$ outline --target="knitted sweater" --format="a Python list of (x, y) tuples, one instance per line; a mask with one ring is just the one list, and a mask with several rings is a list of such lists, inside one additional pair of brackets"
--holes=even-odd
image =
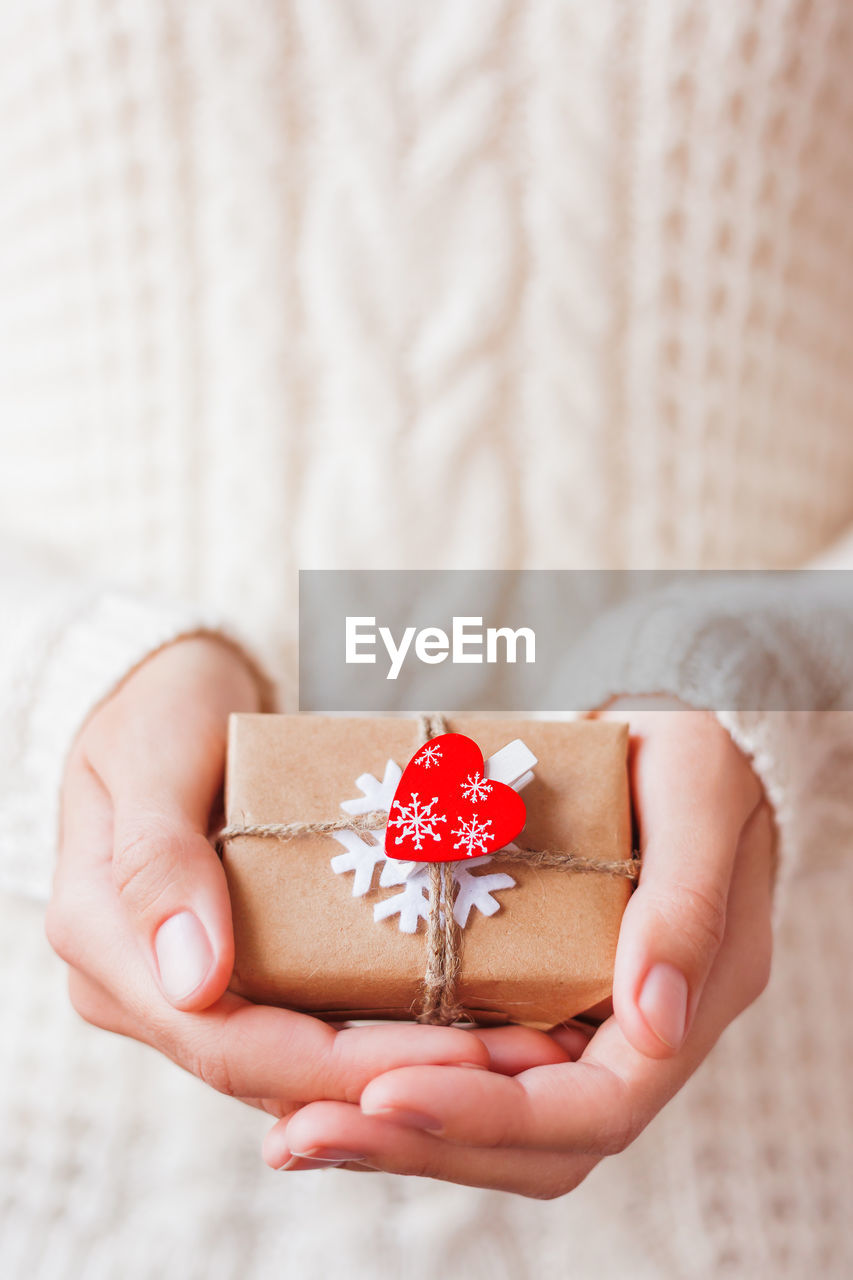
[[(251, 0), (37, 0), (0, 9), (0, 592), (0, 875), (4, 889), (43, 898), (50, 884), (61, 764), (80, 721), (128, 669), (158, 645), (198, 626), (225, 627), (259, 654), (287, 702), (294, 689), (295, 570), (308, 567), (755, 567), (800, 565), (838, 540), (834, 563), (852, 563), (843, 534), (853, 520), (853, 79), (853, 14), (843, 0), (697, 5), (684, 0), (568, 1)], [(725, 720), (760, 770), (783, 829), (774, 972), (768, 991), (724, 1036), (702, 1068), (628, 1152), (606, 1162), (568, 1199), (547, 1205), (445, 1186), (334, 1172), (272, 1178), (256, 1155), (263, 1118), (218, 1096), (149, 1051), (79, 1024), (65, 1003), (61, 966), (42, 941), (39, 907), (8, 896), (0, 920), (1, 1250), (8, 1276), (241, 1277), (402, 1274), (507, 1277), (617, 1277), (846, 1276), (853, 1267), (845, 1194), (853, 1175), (851, 943), (844, 905), (853, 887), (850, 716), (776, 713)], [(820, 626), (791, 627), (788, 659), (808, 670), (821, 660)], [(692, 694), (676, 633), (660, 657), (673, 693)], [(837, 694), (853, 683), (842, 654), (832, 677)]]

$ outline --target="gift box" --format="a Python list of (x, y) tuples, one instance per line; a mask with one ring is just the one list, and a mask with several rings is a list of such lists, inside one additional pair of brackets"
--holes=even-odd
[(396, 862), (385, 856), (383, 830), (372, 839), (365, 830), (305, 831), (306, 824), (352, 823), (354, 828), (389, 810), (397, 781), (427, 737), (415, 719), (236, 714), (230, 719), (226, 788), (226, 831), (221, 850), (231, 898), (235, 939), (234, 991), (254, 1001), (284, 1006), (336, 1021), (366, 1018), (449, 1020), (424, 1015), (425, 984), (437, 942), (453, 929), (452, 985), (455, 1010), (481, 1025), (511, 1021), (546, 1029), (589, 1009), (610, 995), (620, 921), (636, 878), (627, 769), (627, 725), (600, 721), (524, 721), (463, 716), (447, 718), (446, 731), (468, 735), (483, 751), (486, 779), (514, 766), (526, 809), (525, 828), (507, 851), (445, 863), (442, 885), (457, 895), (449, 913), (432, 898), (438, 874), (426, 866)]

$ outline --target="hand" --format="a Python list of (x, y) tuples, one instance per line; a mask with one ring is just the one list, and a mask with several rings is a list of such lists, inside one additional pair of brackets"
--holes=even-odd
[(52, 946), (70, 967), (69, 994), (78, 1013), (95, 1025), (147, 1042), (214, 1087), (282, 1115), (307, 1099), (356, 1099), (369, 1078), (398, 1064), (489, 1062), (486, 1047), (461, 1029), (422, 1027), (369, 1027), (339, 1031), (309, 1016), (251, 1004), (227, 991), (233, 967), (233, 941), (229, 899), (222, 865), (207, 837), (211, 813), (221, 790), (229, 712), (258, 710), (259, 695), (253, 678), (236, 650), (212, 637), (180, 640), (152, 656), (88, 719), (70, 755), (64, 780), (59, 861), (45, 928)]
[[(367, 1084), (357, 1105), (319, 1101), (273, 1127), (265, 1142), (264, 1157), (274, 1166), (300, 1167), (299, 1152), (348, 1154), (353, 1166), (419, 1175), (549, 1199), (573, 1189), (604, 1156), (624, 1150), (691, 1075), (729, 1023), (761, 993), (769, 977), (771, 946), (770, 909), (775, 833), (769, 807), (750, 764), (711, 714), (685, 709), (626, 713), (615, 706), (601, 715), (630, 720), (632, 792), (643, 859), (640, 882), (627, 907), (620, 932), (614, 978), (613, 1013), (586, 1043), (577, 1030), (557, 1030), (551, 1034), (577, 1061), (527, 1066), (515, 1075), (414, 1065), (389, 1071)], [(501, 1044), (500, 1031), (486, 1039), (492, 1051)]]

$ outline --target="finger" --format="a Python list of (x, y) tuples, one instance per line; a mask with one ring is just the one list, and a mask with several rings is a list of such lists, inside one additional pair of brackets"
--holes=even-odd
[(355, 1159), (364, 1167), (402, 1175), (419, 1176), (546, 1199), (565, 1194), (579, 1184), (597, 1162), (595, 1158), (561, 1155), (547, 1152), (497, 1151), (451, 1145), (425, 1134), (410, 1132), (395, 1124), (384, 1123), (362, 1115), (357, 1107), (331, 1102), (318, 1102), (306, 1107), (288, 1121), (275, 1124), (263, 1143), (264, 1160), (274, 1168), (295, 1171), (314, 1168), (349, 1167)]
[(390, 1066), (414, 1061), (485, 1069), (489, 1054), (462, 1030), (411, 1025), (368, 1026), (336, 1032), (311, 1016), (251, 1004), (229, 993), (211, 1010), (189, 1016), (194, 1025), (187, 1027), (187, 1017), (169, 1016), (170, 1026), (163, 1028), (165, 1050), (223, 1092), (252, 1096), (287, 1098), (302, 1102), (325, 1097), (356, 1101), (369, 1080)]
[(579, 1062), (535, 1068), (516, 1076), (408, 1067), (374, 1078), (360, 1097), (364, 1114), (404, 1125), (461, 1145), (527, 1147), (602, 1155), (623, 1151), (691, 1075), (723, 1030), (763, 989), (769, 975), (770, 921), (769, 840), (772, 825), (764, 805), (746, 827), (732, 883), (732, 898), (723, 946), (706, 985), (705, 996), (688, 1039), (679, 1054), (663, 1060), (647, 1056), (629, 1042), (615, 1017), (602, 1024)]
[(468, 1033), (480, 1041), (488, 1051), (490, 1070), (508, 1075), (514, 1075), (533, 1067), (571, 1060), (573, 1056), (566, 1046), (543, 1032), (520, 1026), (508, 1026), (492, 1028), (473, 1028)]
[[(206, 836), (209, 814), (221, 784), (225, 751), (225, 721), (215, 723), (189, 706), (169, 721), (172, 727), (165, 737), (158, 721), (144, 719), (128, 739), (88, 765), (110, 795), (113, 808), (112, 865), (114, 883), (130, 925), (142, 946), (164, 995), (178, 1008), (201, 1009), (217, 999), (227, 987), (233, 967), (233, 940), (229, 897), (222, 865)], [(80, 842), (88, 838), (85, 808), (80, 802), (79, 786), (68, 792), (67, 839)]]
[[(74, 959), (89, 971), (72, 975), (75, 1006), (86, 1020), (110, 1030), (144, 1040), (220, 1091), (238, 1097), (286, 1099), (298, 1102), (322, 1097), (357, 1098), (367, 1081), (388, 1067), (410, 1062), (463, 1064), (484, 1069), (490, 1061), (486, 1046), (463, 1029), (402, 1025), (378, 1025), (336, 1031), (311, 1016), (251, 1003), (229, 992), (206, 1011), (179, 1011), (163, 1001), (149, 968), (140, 953), (127, 954), (120, 923), (108, 914), (110, 884), (89, 880), (87, 893), (78, 889), (75, 913), (103, 922), (95, 943), (87, 954), (76, 953)], [(121, 992), (111, 994), (118, 974)]]
[[(293, 1107), (307, 1100), (330, 1097), (356, 1100), (367, 1082), (382, 1071), (405, 1063), (460, 1064), (483, 1069), (489, 1064), (486, 1048), (461, 1029), (397, 1025), (353, 1028), (338, 1032), (310, 1016), (250, 1003), (230, 993), (210, 1009), (197, 1013), (176, 1011), (162, 1002), (136, 1016), (96, 981), (74, 971), (70, 981), (75, 1009), (89, 1022), (108, 1030), (145, 1040), (219, 1091), (235, 1097), (288, 1101)], [(131, 1008), (140, 1006), (138, 995), (130, 1001)], [(157, 998), (153, 987), (147, 996)]]
[(251, 1004), (229, 993), (215, 1007), (198, 1014), (170, 1015), (157, 1034), (157, 1047), (221, 1092), (231, 1095), (288, 1099), (299, 1103), (324, 1098), (356, 1100), (369, 1080), (390, 1066), (416, 1061), (437, 1064), (464, 1064), (468, 1067), (486, 1067), (487, 1053), (474, 1050), (465, 1032), (451, 1028), (435, 1028), (412, 1025), (350, 1029), (337, 1033), (308, 1015)]
[[(89, 1023), (112, 1033), (133, 1036), (135, 1028), (127, 1011), (102, 985), (75, 969), (69, 969), (68, 985), (70, 1001), (75, 1011)], [(238, 1100), (256, 1109), (262, 1110), (277, 1119), (288, 1118), (296, 1112), (301, 1104), (291, 1100), (276, 1098), (259, 1098), (240, 1096)]]
[[(152, 979), (140, 963), (136, 973), (124, 972), (134, 989), (123, 1002), (116, 999), (99, 981), (73, 970), (69, 983), (74, 1006), (86, 1020), (105, 1029), (145, 1040), (219, 1091), (233, 1096), (290, 1101), (295, 1106), (306, 1100), (329, 1097), (357, 1099), (366, 1083), (383, 1070), (406, 1063), (463, 1064), (485, 1070), (489, 1060), (486, 1047), (462, 1029), (385, 1024), (337, 1031), (308, 1015), (251, 1003), (229, 993), (207, 1011), (179, 1012), (160, 1000)], [(110, 951), (103, 958), (104, 968), (110, 970)], [(148, 982), (148, 990), (139, 991), (139, 985)]]
[(482, 1072), (474, 1084), (462, 1072), (451, 1068), (404, 1067), (384, 1074), (367, 1085), (360, 1101), (363, 1114), (399, 1124), (460, 1144), (488, 1147), (524, 1147), (602, 1155), (615, 1153), (626, 1145), (625, 1118), (631, 1110), (626, 1081), (598, 1062), (585, 1060), (530, 1069), (514, 1077)]
[(295, 1114), (301, 1105), (288, 1101), (282, 1101), (275, 1099), (263, 1099), (244, 1097), (238, 1097), (237, 1100), (254, 1109), (260, 1110), (277, 1120), (288, 1119)]
[(54, 890), (61, 890), (67, 881), (73, 880), (82, 862), (89, 866), (97, 866), (108, 863), (111, 857), (113, 834), (112, 805), (106, 789), (80, 752), (75, 752), (68, 761), (63, 782), (60, 813), (60, 826), (57, 861), (54, 879)]
[[(91, 886), (108, 884), (113, 834), (112, 807), (106, 789), (78, 751), (71, 756), (66, 768), (61, 800), (59, 844), (51, 897), (45, 915), (45, 931), (51, 947), (73, 969), (85, 968), (88, 948), (99, 948), (100, 938), (92, 940), (93, 926), (100, 923), (99, 915), (91, 914)], [(115, 903), (107, 898), (107, 915), (110, 920), (115, 912)], [(104, 894), (100, 893), (98, 909), (104, 908)]]
[[(302, 1101), (322, 1097), (357, 1098), (367, 1081), (389, 1067), (409, 1062), (469, 1064), (481, 1068), (489, 1067), (488, 1049), (464, 1029), (405, 1025), (385, 1025), (351, 1028), (340, 1032), (312, 1017), (272, 1007), (252, 1005), (229, 992), (205, 1011), (179, 1011), (163, 1000), (151, 968), (140, 951), (127, 948), (122, 919), (117, 915), (108, 865), (97, 861), (97, 853), (78, 852), (78, 874), (68, 874), (64, 891), (56, 896), (53, 944), (63, 959), (86, 973), (74, 982), (89, 994), (102, 987), (109, 999), (89, 1000), (78, 1011), (95, 1024), (145, 1041), (218, 1090), (239, 1097), (272, 1098)], [(82, 919), (100, 922), (96, 936), (74, 924)]]
[(586, 1050), (588, 1044), (596, 1029), (592, 1025), (576, 1023), (569, 1023), (555, 1028), (548, 1034), (564, 1051), (568, 1060), (575, 1061), (581, 1057)]
[(640, 1051), (655, 1057), (668, 1057), (679, 1050), (694, 1018), (705, 983), (724, 936), (729, 888), (739, 836), (756, 798), (748, 784), (750, 772), (719, 725), (691, 712), (691, 731), (676, 733), (683, 712), (651, 713), (667, 717), (667, 734), (637, 738), (633, 754), (632, 771), (643, 861), (639, 884), (629, 900), (621, 923), (614, 971), (613, 1010), (628, 1040)]

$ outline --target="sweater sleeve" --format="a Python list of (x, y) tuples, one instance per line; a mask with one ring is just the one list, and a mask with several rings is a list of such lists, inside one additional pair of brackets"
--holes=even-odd
[(571, 651), (574, 668), (589, 673), (584, 683), (586, 705), (599, 707), (614, 697), (655, 694), (675, 696), (687, 704), (712, 710), (753, 764), (774, 810), (779, 838), (774, 893), (774, 924), (790, 909), (799, 875), (836, 866), (853, 854), (853, 610), (830, 574), (810, 576), (802, 598), (787, 579), (772, 574), (733, 584), (731, 579), (705, 584), (700, 573), (690, 582), (640, 595), (601, 616)]
[(186, 603), (145, 596), (86, 580), (28, 549), (6, 547), (0, 550), (0, 592), (7, 606), (0, 632), (0, 889), (45, 899), (50, 889), (57, 839), (60, 787), (66, 757), (76, 734), (94, 707), (111, 693), (131, 669), (163, 645), (194, 634), (217, 634), (242, 650), (263, 684), (260, 669), (224, 621)]

